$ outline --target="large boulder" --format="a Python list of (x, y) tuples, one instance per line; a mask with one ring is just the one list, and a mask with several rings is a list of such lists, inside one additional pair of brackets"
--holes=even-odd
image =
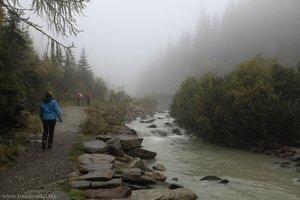
[(107, 188), (114, 188), (120, 186), (122, 184), (122, 180), (118, 178), (113, 178), (115, 179), (112, 179), (108, 181), (95, 181), (90, 183), (92, 189)]
[(73, 181), (70, 183), (73, 188), (78, 189), (89, 189), (91, 185), (91, 182), (89, 181)]
[(103, 171), (107, 170), (112, 169), (113, 165), (113, 163), (100, 163), (96, 164), (82, 165), (80, 165), (78, 167), (80, 172), (83, 173), (87, 173), (95, 171)]
[(127, 165), (128, 168), (138, 168), (144, 171), (153, 171), (149, 169), (146, 165), (145, 161), (140, 159), (140, 158), (135, 157), (135, 158), (132, 159)]
[(104, 154), (82, 154), (77, 158), (77, 162), (79, 170), (82, 173), (86, 173), (94, 171), (106, 171), (111, 169), (113, 165), (113, 163), (112, 163), (115, 159), (115, 157), (113, 156), (108, 155)]
[(80, 165), (85, 165), (99, 163), (112, 163), (115, 159), (115, 157), (110, 155), (104, 154), (81, 154), (77, 159), (77, 163)]
[(134, 157), (138, 157), (142, 159), (152, 159), (156, 157), (157, 153), (155, 152), (150, 151), (148, 150), (137, 148), (133, 149), (132, 149), (126, 152), (129, 155)]
[(127, 173), (123, 173), (125, 174), (122, 174), (122, 180), (125, 182), (133, 184), (142, 185), (156, 184), (157, 181), (153, 178), (148, 176), (143, 175), (139, 175)]
[(124, 151), (127, 151), (132, 149), (141, 148), (141, 143), (142, 145), (143, 138), (139, 138), (134, 136), (126, 136), (124, 135), (119, 137), (121, 146)]
[(87, 141), (83, 143), (84, 148), (83, 146), (85, 152), (90, 153), (105, 153), (107, 152), (109, 148), (107, 144), (104, 142), (100, 140), (90, 140), (92, 141)]
[(129, 197), (131, 194), (131, 189), (127, 186), (119, 186), (119, 187), (111, 189), (102, 189), (92, 190), (94, 189), (87, 190), (84, 192), (85, 196), (89, 199), (123, 199)]
[(135, 168), (126, 168), (122, 170), (122, 178), (123, 182), (128, 183), (135, 185), (143, 185), (156, 184), (157, 180), (156, 182), (155, 178), (148, 176), (142, 174), (144, 173), (141, 169)]
[(81, 180), (98, 181), (102, 181), (111, 180), (113, 178), (114, 172), (111, 170), (103, 170), (99, 171), (94, 171), (87, 174), (83, 175), (78, 178)]
[(116, 135), (124, 135), (137, 136), (137, 134), (135, 130), (128, 128), (130, 127), (124, 126), (113, 126), (111, 132), (111, 134)]
[(124, 158), (125, 156), (125, 154), (123, 150), (122, 149), (122, 145), (120, 143), (120, 139), (115, 137), (110, 139), (107, 142), (108, 146), (109, 144), (109, 148), (108, 152), (109, 154), (117, 157), (121, 157)]

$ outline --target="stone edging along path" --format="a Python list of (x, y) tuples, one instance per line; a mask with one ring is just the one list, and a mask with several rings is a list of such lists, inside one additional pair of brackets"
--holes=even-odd
[(108, 135), (99, 135), (93, 140), (84, 142), (83, 146), (85, 154), (80, 155), (77, 159), (77, 163), (78, 171), (72, 173), (69, 179), (72, 187), (82, 191), (87, 199), (119, 199), (142, 200), (162, 199), (163, 200), (192, 200), (197, 199), (196, 195), (191, 191), (175, 183), (169, 183), (165, 181), (168, 178), (161, 172), (166, 169), (159, 163), (153, 167), (153, 169), (148, 168), (147, 160), (155, 157), (157, 153), (142, 149), (141, 145), (144, 138), (139, 138), (134, 130), (130, 129), (125, 126), (121, 126), (117, 131)]

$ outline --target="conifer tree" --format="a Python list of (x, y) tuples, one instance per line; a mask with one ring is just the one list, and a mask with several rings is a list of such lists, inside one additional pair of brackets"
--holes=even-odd
[(84, 87), (84, 88), (81, 89), (90, 89), (92, 85), (93, 81), (93, 71), (89, 65), (86, 52), (84, 48), (82, 50), (78, 64), (78, 81), (82, 83)]

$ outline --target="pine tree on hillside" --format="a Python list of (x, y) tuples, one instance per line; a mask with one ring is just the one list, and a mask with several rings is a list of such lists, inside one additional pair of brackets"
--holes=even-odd
[(76, 78), (77, 65), (76, 60), (71, 50), (69, 50), (64, 61), (63, 67), (64, 73), (63, 81), (62, 82), (63, 84), (61, 90), (66, 96), (64, 97), (72, 97), (73, 93), (77, 90), (78, 86), (77, 77)]
[(0, 134), (2, 131), (7, 132), (12, 124), (16, 125), (18, 116), (22, 107), (21, 103), (25, 97), (25, 89), (23, 81), (21, 79), (24, 71), (29, 65), (31, 61), (28, 52), (30, 52), (30, 48), (26, 37), (26, 33), (21, 27), (19, 19), (12, 15), (7, 15), (0, 25), (0, 119), (1, 123), (0, 130)]
[(84, 48), (82, 50), (78, 64), (78, 74), (79, 82), (81, 82), (85, 88), (81, 88), (83, 89), (87, 89), (91, 88), (93, 81), (93, 76), (94, 76), (92, 68), (89, 65), (86, 52)]

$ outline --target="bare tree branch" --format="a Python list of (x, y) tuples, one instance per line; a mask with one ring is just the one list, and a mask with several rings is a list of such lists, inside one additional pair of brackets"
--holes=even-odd
[[(82, 31), (76, 28), (76, 23), (75, 16), (83, 15), (83, 10), (86, 6), (86, 3), (91, 0), (31, 0), (30, 8), (25, 7), (21, 4), (19, 0), (0, 0), (0, 7), (2, 7), (8, 12), (24, 23), (36, 30), (48, 38), (48, 46), (54, 49), (50, 50), (60, 54), (63, 47), (66, 53), (70, 48), (74, 47), (73, 44), (70, 47), (60, 42), (55, 38), (45, 31), (42, 26), (31, 21), (31, 16), (37, 16), (46, 22), (48, 29), (59, 35), (60, 35), (64, 38), (72, 35), (77, 36), (78, 33)], [(27, 18), (22, 17), (26, 12), (32, 15)]]

